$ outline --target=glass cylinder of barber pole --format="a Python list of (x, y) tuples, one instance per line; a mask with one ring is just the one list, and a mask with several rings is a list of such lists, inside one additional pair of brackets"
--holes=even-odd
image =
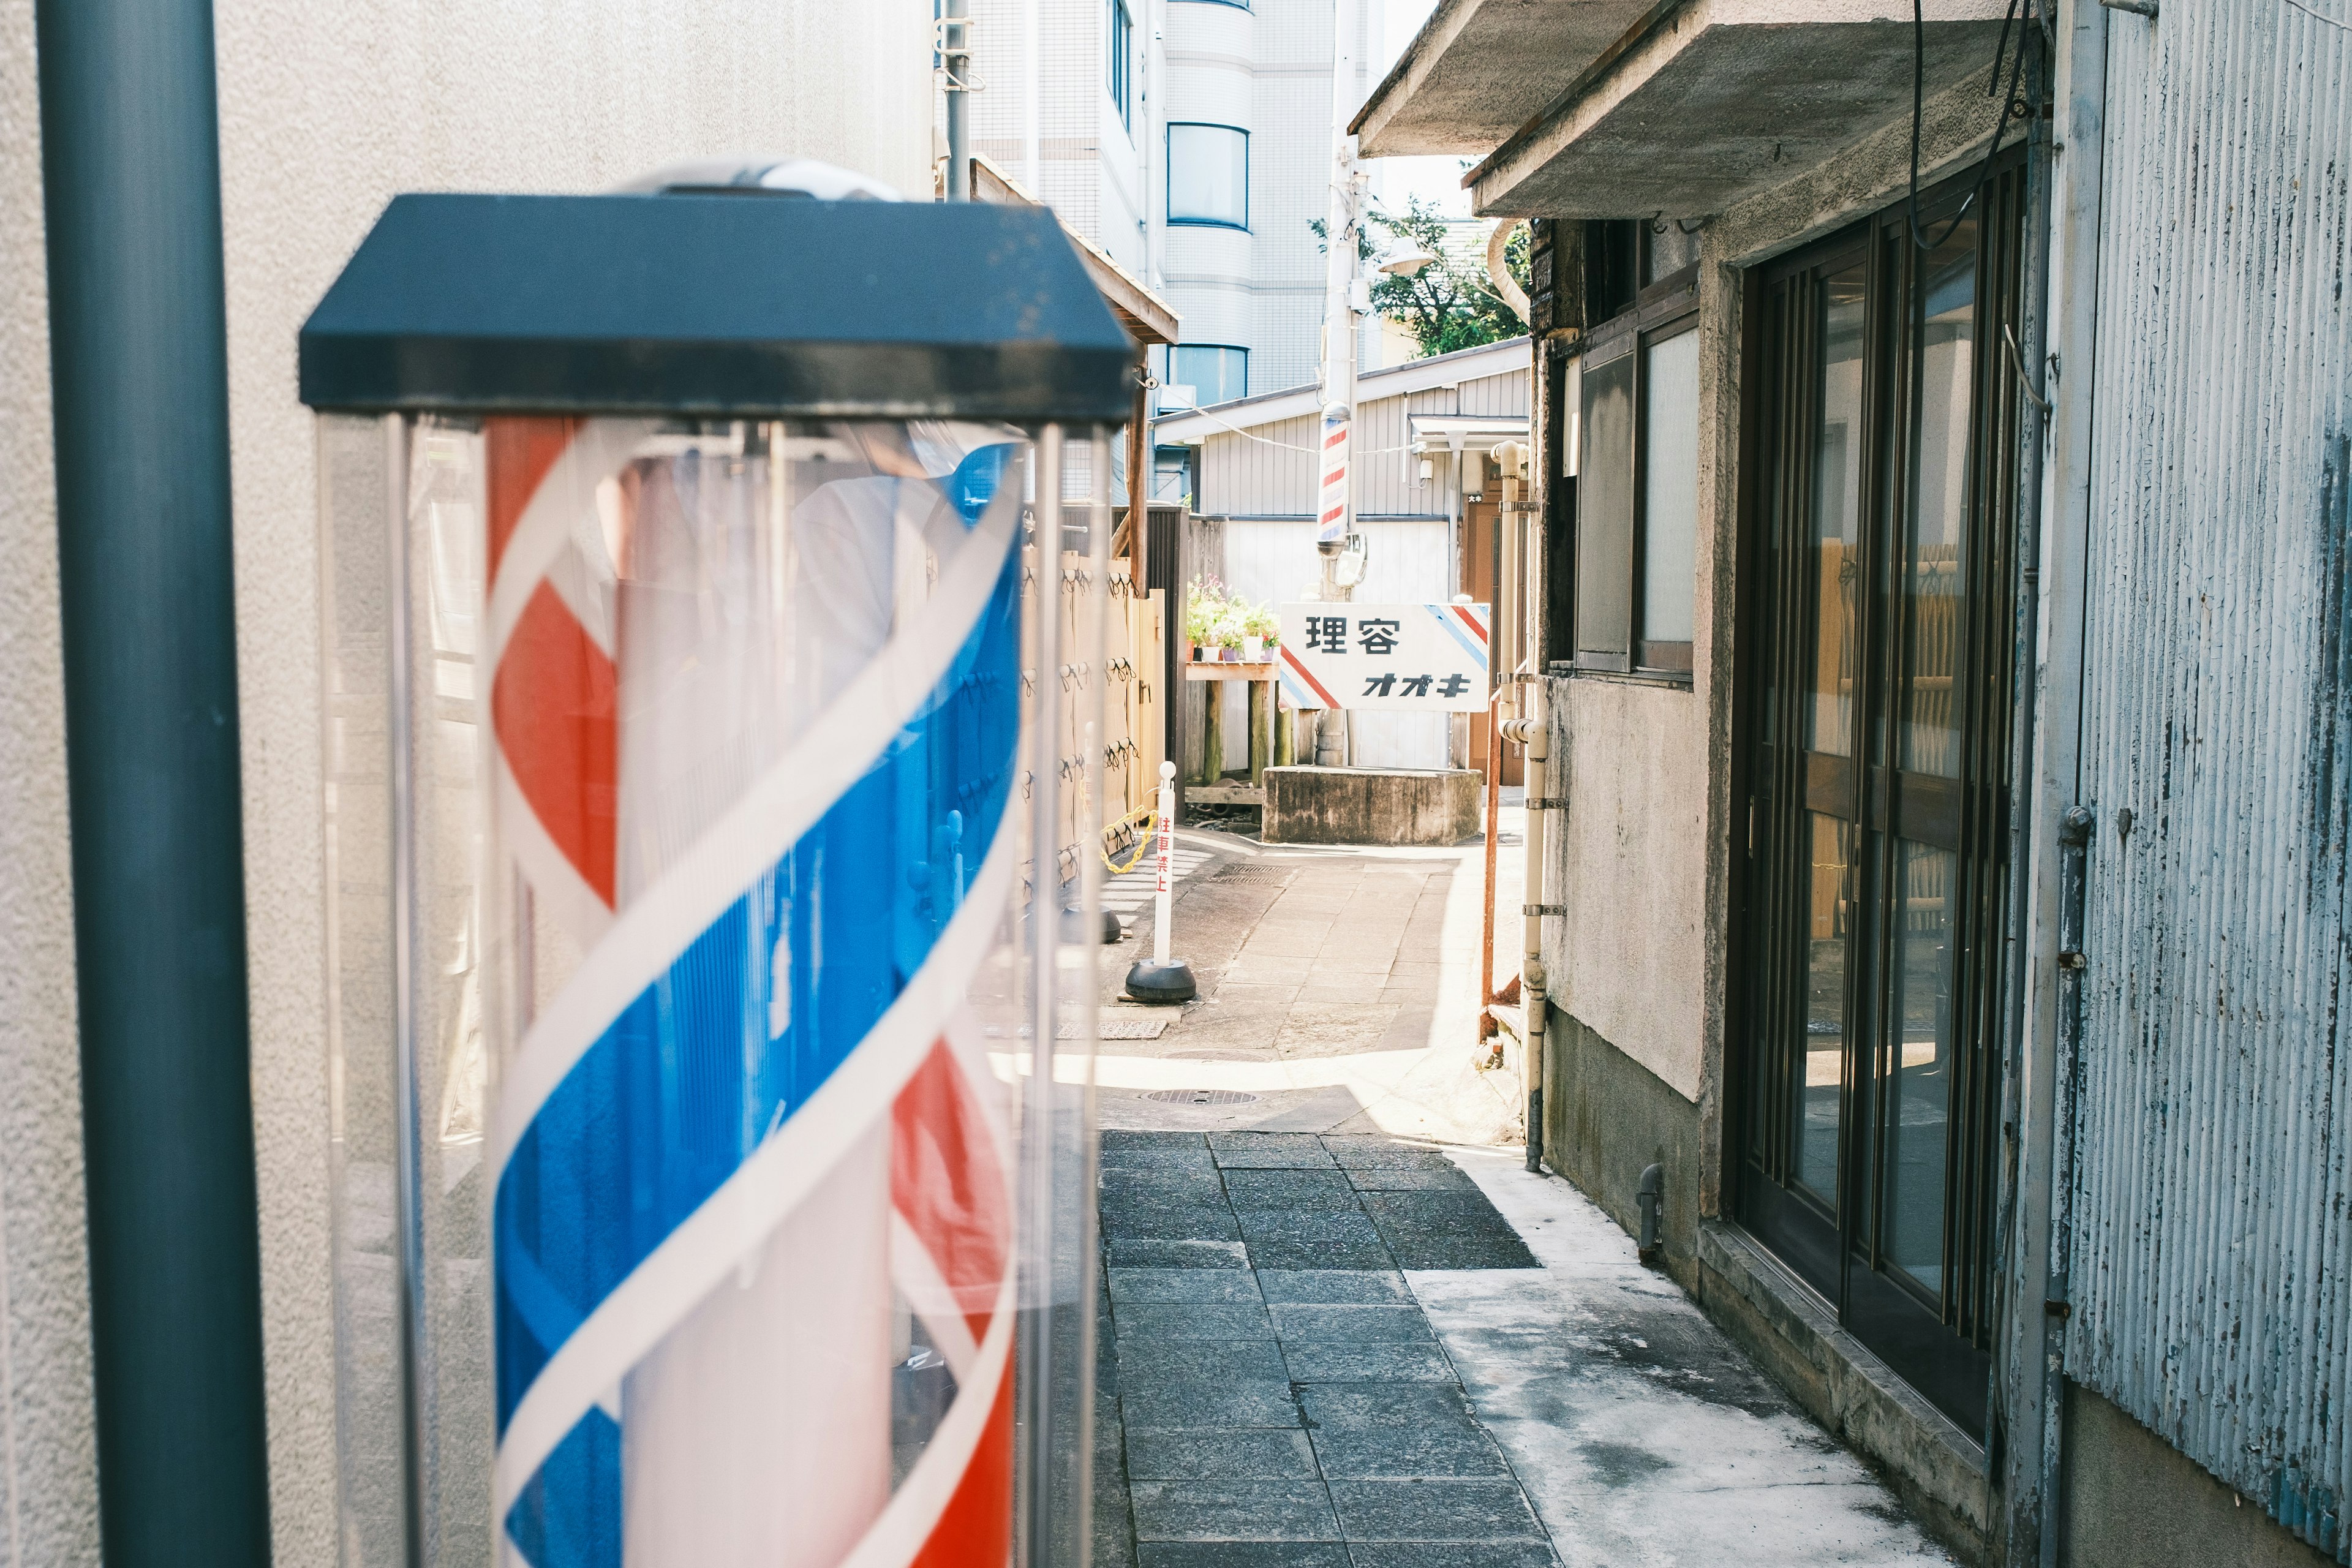
[[(343, 1568), (1064, 1568), (1086, 1563), (1095, 1311), (1091, 1102), (1098, 883), (1111, 446), (1092, 421), (1129, 407), (1136, 354), (1047, 212), (845, 198), (796, 164), (658, 175), (635, 195), (402, 197), (385, 211), (302, 331), (302, 395), (319, 413), (324, 839), (340, 1559)], [(744, 199), (784, 178), (809, 199)], [(937, 288), (939, 257), (959, 258), (959, 288)]]
[[(1014, 1538), (1016, 1412), (1033, 1442), (1084, 1415), (1016, 1371), (1085, 1354), (1085, 1230), (1083, 1083), (1056, 1083), (1057, 1025), (1092, 1000), (1090, 948), (1064, 949), (1064, 907), (1088, 910), (1097, 813), (1083, 732), (1101, 683), (1073, 679), (1099, 661), (1102, 512), (1062, 507), (1063, 435), (980, 424), (764, 422), (696, 428), (624, 419), (489, 418), (479, 435), (487, 611), (480, 628), (491, 795), (484, 889), (496, 1088), (488, 1126), (499, 1428), (493, 1506), (513, 1559), (541, 1568), (604, 1563), (843, 1568), (1008, 1562)], [(1050, 1450), (1021, 1468), (1031, 1530), (1055, 1512)]]

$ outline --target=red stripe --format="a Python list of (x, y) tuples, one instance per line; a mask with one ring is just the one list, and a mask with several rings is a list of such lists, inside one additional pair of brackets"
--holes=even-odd
[(1347, 433), (1344, 426), (1334, 429), (1332, 433), (1327, 437), (1325, 444), (1327, 449), (1345, 441)]
[(1326, 475), (1321, 482), (1328, 487), (1343, 481), (1346, 476), (1346, 470), (1341, 468)]
[(1013, 1364), (1008, 1361), (983, 1432), (951, 1497), (908, 1568), (1005, 1568), (1012, 1550), (1013, 1427), (1011, 1396), (1014, 1380)]
[(527, 505), (584, 422), (577, 419), (530, 416), (499, 416), (485, 420), (485, 442), (487, 463), (487, 554), (489, 579), (494, 581), (505, 548)]
[(1009, 1261), (1011, 1220), (1003, 1174), (981, 1111), (953, 1056), (941, 1040), (893, 1101), (892, 1201), (929, 1252), (977, 1340), (983, 1339)]
[(1341, 506), (1333, 508), (1324, 513), (1321, 521), (1328, 522), (1339, 519), (1344, 514), (1345, 507)]
[(1471, 613), (1466, 606), (1454, 605), (1454, 612), (1479, 641), (1486, 642), (1487, 636), (1487, 629)]
[(1322, 699), (1325, 707), (1335, 709), (1340, 706), (1331, 695), (1307, 669), (1291, 648), (1286, 644), (1281, 646), (1281, 652), (1286, 662), (1306, 685)]
[(501, 753), (525, 798), (551, 840), (608, 908), (615, 901), (614, 859), (617, 833), (617, 728), (614, 668), (547, 582), (539, 584), (505, 646), (491, 688), (491, 714)]

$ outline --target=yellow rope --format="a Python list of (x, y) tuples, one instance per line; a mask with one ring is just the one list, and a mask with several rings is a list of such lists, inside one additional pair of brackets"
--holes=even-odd
[(1104, 864), (1114, 875), (1124, 874), (1135, 868), (1154, 842), (1156, 825), (1156, 808), (1145, 807), (1130, 813), (1105, 828), (1103, 836), (1107, 843), (1128, 827), (1130, 823), (1139, 824), (1135, 851), (1124, 865), (1115, 861), (1108, 849), (1100, 851)]

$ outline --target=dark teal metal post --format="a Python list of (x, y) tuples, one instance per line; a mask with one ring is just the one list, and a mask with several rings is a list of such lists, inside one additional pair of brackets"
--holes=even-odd
[(41, 0), (37, 13), (101, 1529), (108, 1568), (266, 1563), (269, 1555), (254, 1143), (250, 1104), (220, 196), (212, 14), (208, 0)]

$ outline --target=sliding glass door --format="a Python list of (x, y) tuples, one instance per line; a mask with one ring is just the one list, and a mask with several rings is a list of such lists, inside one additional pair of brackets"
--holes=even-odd
[(1777, 265), (1762, 281), (1752, 380), (1759, 404), (1749, 510), (1755, 531), (1744, 779), (1748, 809), (1737, 1085), (1740, 1142), (1737, 1205), (1744, 1223), (1835, 1304), (1847, 1325), (1961, 1425), (1981, 1436), (1985, 1409), (2009, 742), (2012, 700), (2015, 380), (2000, 348), (2014, 314), (2020, 184), (2013, 173), (1924, 204), (1916, 231), (1902, 208)]

